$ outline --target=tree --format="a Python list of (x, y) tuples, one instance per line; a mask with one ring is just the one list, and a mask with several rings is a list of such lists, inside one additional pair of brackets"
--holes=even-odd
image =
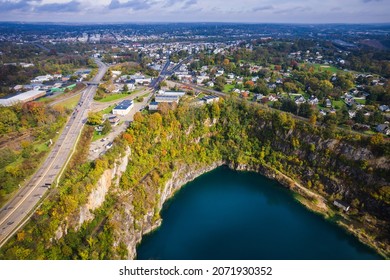
[(354, 120), (358, 123), (364, 123), (366, 122), (366, 118), (364, 114), (363, 110), (358, 110), (356, 113), (356, 114), (354, 118)]
[(104, 135), (110, 132), (112, 128), (112, 127), (108, 119), (104, 121), (103, 125), (102, 134)]
[(87, 120), (87, 124), (92, 125), (101, 125), (102, 123), (102, 115), (99, 113), (93, 112), (89, 112)]
[(215, 83), (214, 88), (219, 91), (223, 91), (225, 86), (226, 82), (225, 78), (223, 76), (219, 76), (215, 79)]

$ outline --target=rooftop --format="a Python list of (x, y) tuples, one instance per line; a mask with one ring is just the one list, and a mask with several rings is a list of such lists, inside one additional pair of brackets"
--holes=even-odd
[(22, 102), (22, 103), (25, 102), (33, 100), (46, 94), (46, 92), (42, 90), (29, 90), (31, 91), (24, 92), (20, 94), (13, 96), (9, 98), (4, 99), (0, 99), (0, 105), (3, 106), (10, 106), (17, 103)]
[(125, 100), (123, 101), (114, 108), (116, 110), (125, 110), (129, 108), (131, 105), (132, 107), (133, 101), (131, 100)]

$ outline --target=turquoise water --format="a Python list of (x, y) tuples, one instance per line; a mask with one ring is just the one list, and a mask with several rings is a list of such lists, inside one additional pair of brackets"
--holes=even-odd
[(376, 253), (340, 228), (316, 214), (309, 211), (295, 200), (292, 193), (276, 182), (268, 179), (261, 175), (250, 172), (239, 172), (231, 170), (226, 167), (221, 167), (199, 177), (185, 186), (176, 194), (174, 198), (165, 203), (162, 213), (163, 223), (159, 229), (145, 237), (137, 249), (138, 259), (276, 259), (381, 259)]

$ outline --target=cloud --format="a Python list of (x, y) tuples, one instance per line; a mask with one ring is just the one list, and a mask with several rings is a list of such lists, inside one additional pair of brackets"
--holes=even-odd
[(270, 10), (272, 10), (275, 8), (271, 5), (269, 5), (267, 6), (256, 7), (252, 10), (255, 12), (262, 11)]
[(112, 0), (108, 6), (108, 8), (113, 10), (116, 9), (129, 8), (133, 10), (146, 10), (150, 8), (151, 6), (150, 2), (145, 0), (130, 0), (126, 2), (119, 2), (119, 0)]
[(363, 0), (364, 3), (375, 2), (380, 2), (384, 0)]
[(31, 9), (32, 7), (31, 3), (36, 1), (28, 0), (12, 1), (4, 0), (6, 1), (0, 1), (0, 8), (1, 12), (5, 12), (17, 10), (21, 10), (26, 11)]
[(286, 13), (293, 14), (295, 12), (307, 12), (312, 10), (311, 7), (295, 6), (297, 7), (294, 7), (286, 9), (278, 10), (273, 13), (277, 14)]
[(38, 12), (55, 12), (59, 13), (72, 12), (77, 12), (81, 10), (80, 6), (80, 2), (76, 1), (69, 1), (71, 2), (61, 3), (56, 3), (46, 4), (38, 6), (36, 6), (34, 10)]
[(198, 4), (197, 0), (189, 0), (185, 2), (183, 8), (184, 9), (186, 9), (194, 5)]

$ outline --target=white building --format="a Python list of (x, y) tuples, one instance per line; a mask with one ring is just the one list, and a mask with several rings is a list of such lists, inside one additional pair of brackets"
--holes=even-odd
[(10, 106), (14, 105), (18, 103), (23, 103), (31, 101), (43, 96), (46, 95), (46, 91), (38, 90), (31, 90), (29, 91), (28, 91), (12, 97), (4, 99), (0, 99), (0, 106)]
[(132, 100), (125, 100), (123, 101), (113, 109), (113, 114), (117, 115), (121, 115), (124, 116), (128, 114), (134, 105)]
[(163, 95), (159, 94), (155, 96), (155, 102), (159, 102), (157, 103), (164, 102), (171, 103), (175, 102), (178, 103), (180, 98), (180, 96), (176, 95)]
[(215, 96), (206, 96), (202, 98), (205, 102), (205, 103), (209, 104), (214, 102), (218, 102), (219, 101), (219, 97)]
[(51, 75), (45, 75), (43, 76), (38, 76), (31, 80), (31, 83), (40, 83), (52, 80), (53, 78), (53, 76)]
[(158, 107), (159, 103), (157, 102), (151, 102), (149, 105), (149, 111), (157, 111), (158, 109)]
[(181, 97), (185, 95), (186, 93), (183, 91), (168, 91), (160, 90), (159, 93), (161, 95), (173, 96), (177, 96)]

